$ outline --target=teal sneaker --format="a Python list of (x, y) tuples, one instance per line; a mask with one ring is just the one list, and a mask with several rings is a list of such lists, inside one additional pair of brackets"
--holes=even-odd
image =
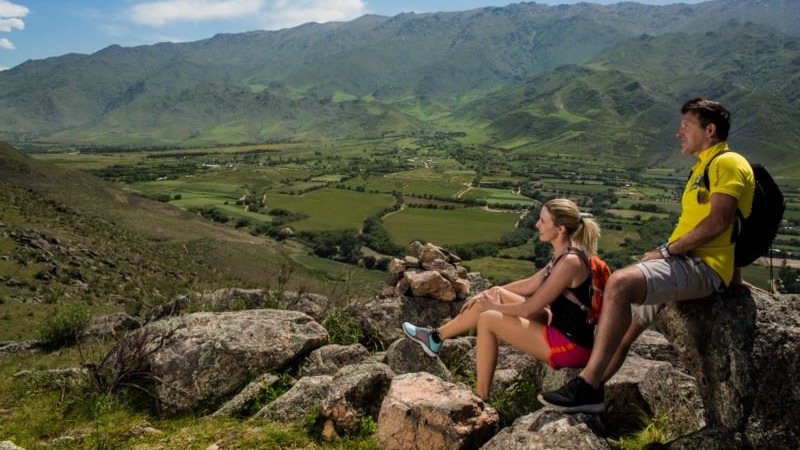
[(425, 353), (432, 357), (437, 357), (442, 345), (442, 342), (434, 342), (432, 335), (434, 329), (430, 327), (418, 327), (408, 322), (402, 323), (402, 328), (407, 337), (420, 344)]

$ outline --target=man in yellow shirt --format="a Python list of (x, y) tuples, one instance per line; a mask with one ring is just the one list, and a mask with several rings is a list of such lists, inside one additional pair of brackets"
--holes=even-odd
[[(639, 263), (614, 272), (609, 279), (604, 296), (603, 312), (598, 325), (592, 354), (587, 365), (578, 376), (559, 389), (540, 394), (539, 401), (562, 412), (602, 412), (605, 408), (603, 383), (613, 375), (623, 362), (630, 344), (654, 318), (657, 311), (665, 302), (704, 298), (730, 284), (737, 270), (734, 266), (734, 247), (730, 239), (738, 208), (746, 218), (750, 213), (755, 185), (752, 169), (746, 159), (728, 149), (727, 138), (730, 127), (730, 112), (718, 102), (695, 98), (686, 102), (681, 109), (681, 123), (676, 135), (680, 140), (681, 153), (695, 156), (697, 160), (682, 195), (679, 221), (667, 242), (658, 248), (645, 253)], [(707, 189), (703, 179), (707, 165), (709, 182)]]

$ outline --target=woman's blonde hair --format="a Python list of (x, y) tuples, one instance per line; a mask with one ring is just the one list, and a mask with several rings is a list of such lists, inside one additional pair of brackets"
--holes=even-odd
[(564, 226), (568, 231), (570, 235), (570, 239), (585, 251), (589, 257), (597, 254), (597, 249), (601, 233), (599, 224), (593, 219), (582, 216), (576, 204), (571, 200), (564, 198), (558, 198), (546, 202), (542, 207), (547, 209), (551, 216), (553, 221), (556, 226)]

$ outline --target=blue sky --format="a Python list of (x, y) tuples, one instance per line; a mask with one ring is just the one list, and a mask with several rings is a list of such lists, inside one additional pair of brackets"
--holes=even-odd
[[(0, 70), (11, 68), (29, 59), (40, 59), (72, 53), (93, 53), (110, 45), (134, 46), (167, 41), (184, 42), (204, 39), (219, 33), (231, 33), (262, 29), (272, 30), (290, 27), (309, 22), (348, 21), (366, 14), (393, 16), (403, 12), (427, 12), (464, 10), (488, 6), (504, 6), (514, 2), (506, 0), (246, 0), (0, 0)], [(536, 3), (553, 4), (576, 3), (578, 0), (540, 0)], [(639, 3), (652, 4), (678, 3), (673, 0), (639, 0)], [(616, 3), (616, 0), (592, 0), (600, 4)], [(697, 3), (702, 0), (682, 0), (683, 3)]]

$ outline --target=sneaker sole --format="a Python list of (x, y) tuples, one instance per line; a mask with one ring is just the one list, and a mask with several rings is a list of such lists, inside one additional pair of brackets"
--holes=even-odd
[(434, 358), (438, 357), (438, 354), (429, 349), (427, 345), (412, 336), (403, 328), (404, 333), (407, 337), (409, 339), (414, 342), (418, 344), (427, 355)]
[(557, 405), (546, 401), (540, 393), (537, 397), (540, 403), (549, 408), (564, 413), (582, 413), (597, 414), (605, 411), (605, 403), (579, 405), (575, 406), (567, 406)]

